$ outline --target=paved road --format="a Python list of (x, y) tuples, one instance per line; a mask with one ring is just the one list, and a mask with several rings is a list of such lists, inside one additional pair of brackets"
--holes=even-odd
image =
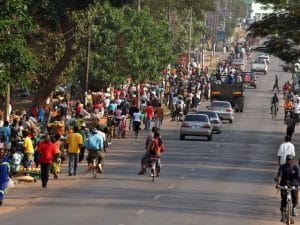
[[(166, 151), (163, 156), (162, 176), (152, 184), (150, 176), (139, 176), (135, 174), (139, 169), (139, 160), (144, 150), (145, 132), (136, 141), (130, 137), (115, 141), (107, 156), (104, 174), (95, 181), (91, 179), (91, 174), (81, 175), (77, 178), (69, 178), (64, 175), (58, 180), (50, 180), (48, 189), (42, 189), (39, 183), (11, 190), (1, 211), (6, 213), (1, 214), (1, 225), (22, 224), (51, 224), (55, 223), (80, 225), (90, 223), (105, 225), (197, 225), (201, 224), (222, 225), (242, 224), (247, 225), (260, 224), (270, 225), (279, 223), (279, 196), (274, 189), (273, 179), (276, 168), (276, 155), (279, 144), (283, 141), (285, 130), (282, 111), (277, 120), (272, 120), (270, 115), (269, 104), (272, 94), (271, 90), (276, 73), (280, 76), (278, 81), (281, 85), (290, 78), (290, 74), (281, 72), (278, 61), (273, 57), (270, 72), (266, 75), (258, 75), (258, 89), (247, 89), (245, 109), (244, 113), (236, 113), (236, 118), (233, 124), (224, 123), (224, 131), (220, 134), (213, 136), (213, 140), (209, 142), (204, 138), (195, 138), (189, 137), (184, 141), (180, 141), (178, 131), (179, 123), (166, 121), (162, 132), (166, 145)], [(294, 137), (296, 148), (299, 144), (298, 127)], [(23, 192), (24, 200), (17, 199)], [(84, 166), (80, 165), (83, 172)]]

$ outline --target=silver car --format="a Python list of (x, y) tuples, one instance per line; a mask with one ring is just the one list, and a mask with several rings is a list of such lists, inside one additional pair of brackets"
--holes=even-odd
[(218, 115), (218, 113), (214, 111), (208, 110), (200, 110), (202, 111), (197, 111), (197, 114), (206, 114), (208, 116), (211, 123), (213, 127), (213, 131), (217, 133), (221, 133), (222, 131), (222, 122)]
[(180, 131), (180, 140), (184, 140), (186, 135), (187, 136), (206, 136), (209, 142), (210, 141), (212, 140), (213, 127), (211, 123), (210, 122), (209, 118), (206, 114), (188, 113), (181, 124)]
[(231, 102), (225, 101), (212, 101), (210, 107), (208, 108), (218, 113), (218, 117), (219, 116), (221, 120), (227, 120), (231, 123), (233, 122), (234, 118), (234, 111), (230, 103)]

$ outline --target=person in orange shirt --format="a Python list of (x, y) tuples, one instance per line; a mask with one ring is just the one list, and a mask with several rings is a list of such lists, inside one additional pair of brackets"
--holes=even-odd
[(286, 100), (284, 104), (284, 111), (285, 115), (284, 119), (286, 120), (288, 112), (293, 113), (294, 106), (292, 101), (290, 100)]
[(161, 129), (160, 128), (162, 124), (163, 118), (164, 115), (163, 114), (163, 108), (161, 107), (161, 103), (159, 103), (158, 108), (157, 106), (154, 112), (154, 120), (155, 126), (157, 129)]

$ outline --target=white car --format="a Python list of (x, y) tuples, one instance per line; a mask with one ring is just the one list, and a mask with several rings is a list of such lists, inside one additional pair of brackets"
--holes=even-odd
[(265, 59), (268, 65), (270, 62), (270, 56), (267, 54), (260, 54), (256, 57), (259, 59)]
[(208, 141), (212, 141), (213, 130), (213, 126), (210, 121), (209, 117), (205, 114), (189, 113), (185, 116), (185, 117), (181, 125), (180, 130), (180, 140), (184, 140), (186, 136), (203, 136), (207, 137)]
[(256, 72), (261, 72), (265, 74), (267, 74), (268, 68), (268, 64), (265, 59), (256, 58), (252, 63), (251, 70), (251, 71)]

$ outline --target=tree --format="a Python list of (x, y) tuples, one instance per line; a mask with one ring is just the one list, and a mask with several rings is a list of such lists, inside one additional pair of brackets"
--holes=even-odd
[(283, 1), (279, 0), (260, 0), (259, 2), (266, 4), (273, 4), (266, 7), (271, 7), (274, 11), (274, 12), (267, 16), (263, 18), (263, 20), (253, 23), (249, 28), (249, 37), (254, 37), (258, 36), (267, 38), (263, 45), (266, 47), (266, 52), (274, 55), (287, 62), (287, 63), (296, 62), (300, 57), (300, 5), (298, 0)]
[(0, 1), (0, 48), (0, 77), (1, 81), (0, 86), (0, 94), (4, 96), (6, 88), (8, 84), (12, 84), (15, 86), (24, 86), (30, 82), (30, 76), (36, 67), (37, 63), (35, 56), (32, 52), (30, 48), (28, 48), (26, 37), (27, 33), (34, 27), (32, 23), (32, 19), (28, 14), (28, 9), (24, 1), (20, 0), (15, 0), (11, 1)]
[[(82, 25), (91, 30), (91, 56), (89, 80), (89, 84), (92, 89), (95, 89), (112, 85), (117, 85), (122, 84), (130, 77), (137, 82), (142, 82), (147, 79), (154, 81), (160, 77), (162, 69), (175, 59), (172, 58), (171, 41), (171, 34), (168, 30), (168, 26), (164, 21), (158, 22), (150, 15), (149, 11), (142, 9), (140, 13), (135, 9), (129, 7), (113, 8), (109, 4), (97, 5), (93, 10), (94, 18), (90, 21), (90, 25)], [(77, 58), (76, 74), (83, 74), (84, 60), (84, 53), (82, 52)], [(81, 43), (85, 43), (84, 36)]]

